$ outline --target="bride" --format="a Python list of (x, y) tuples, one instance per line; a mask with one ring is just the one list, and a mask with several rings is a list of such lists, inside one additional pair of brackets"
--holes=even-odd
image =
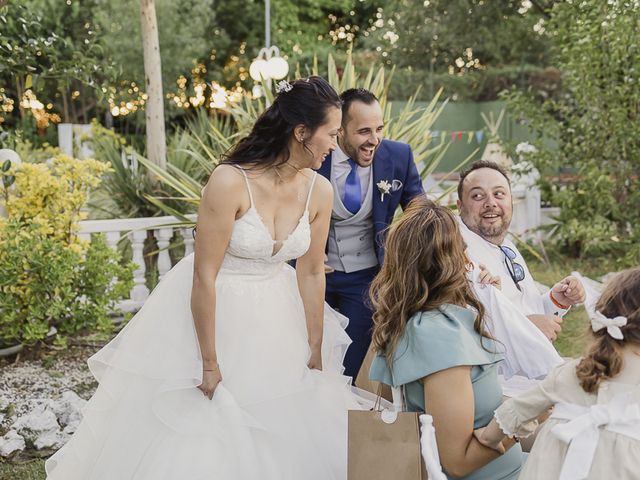
[[(289, 83), (256, 122), (250, 134), (232, 149), (222, 164), (216, 168), (204, 190), (198, 216), (195, 254), (185, 258), (167, 274), (143, 307), (122, 332), (88, 361), (100, 385), (85, 409), (83, 422), (68, 443), (45, 463), (49, 480), (205, 479), (346, 480), (347, 410), (361, 408), (350, 388), (350, 379), (342, 375), (342, 358), (350, 341), (344, 332), (346, 320), (324, 305), (324, 251), (332, 205), (332, 189), (328, 181), (313, 171), (335, 147), (341, 120), (340, 100), (330, 85), (319, 76)], [(296, 270), (285, 262), (297, 258)]]

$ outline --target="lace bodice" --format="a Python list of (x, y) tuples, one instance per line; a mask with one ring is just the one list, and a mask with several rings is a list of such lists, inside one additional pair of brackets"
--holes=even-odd
[(244, 215), (235, 221), (230, 240), (221, 268), (222, 271), (234, 273), (267, 273), (275, 269), (284, 262), (297, 258), (305, 254), (310, 245), (311, 236), (308, 210), (311, 193), (318, 173), (314, 173), (311, 183), (304, 211), (296, 226), (282, 242), (279, 248), (274, 240), (255, 207), (248, 179), (244, 170), (240, 169), (245, 177), (251, 202), (251, 206)]

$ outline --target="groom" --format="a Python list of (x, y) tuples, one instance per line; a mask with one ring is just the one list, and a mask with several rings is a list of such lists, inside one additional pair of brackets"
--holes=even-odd
[(404, 208), (413, 197), (424, 193), (410, 146), (406, 144), (383, 139), (384, 122), (380, 104), (372, 92), (360, 88), (346, 90), (342, 95), (342, 127), (338, 142), (338, 147), (322, 164), (318, 172), (331, 181), (334, 191), (334, 200), (327, 249), (326, 302), (350, 319), (346, 331), (352, 341), (345, 358), (345, 374), (355, 379), (364, 359), (371, 341), (372, 321), (372, 312), (368, 305), (368, 289), (371, 281), (379, 270), (383, 260), (385, 231), (391, 222), (399, 204)]

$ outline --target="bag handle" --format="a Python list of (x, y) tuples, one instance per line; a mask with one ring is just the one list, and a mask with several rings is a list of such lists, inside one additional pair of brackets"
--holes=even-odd
[(395, 411), (400, 412), (405, 411), (406, 404), (405, 397), (406, 397), (405, 392), (405, 386), (403, 385), (400, 387), (391, 387), (392, 393), (393, 404)]
[[(401, 387), (391, 387), (392, 396), (392, 400), (393, 410), (396, 412), (402, 412), (406, 411), (406, 386), (402, 385)], [(383, 384), (380, 381), (377, 391), (376, 398), (373, 408), (374, 411), (382, 411), (381, 404)]]
[(373, 411), (378, 411), (378, 412), (382, 410), (381, 405), (382, 395), (383, 385), (381, 381), (378, 386), (376, 397), (376, 400), (373, 407)]

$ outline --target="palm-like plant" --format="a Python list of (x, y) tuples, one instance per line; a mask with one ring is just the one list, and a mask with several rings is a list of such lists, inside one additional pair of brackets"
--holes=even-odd
[[(414, 152), (414, 158), (419, 168), (420, 174), (424, 178), (436, 169), (446, 152), (449, 144), (442, 143), (431, 145), (431, 131), (434, 123), (446, 105), (447, 99), (438, 105), (442, 92), (440, 90), (426, 107), (417, 107), (414, 102), (419, 92), (415, 92), (397, 115), (393, 115), (391, 102), (386, 99), (393, 72), (387, 75), (383, 66), (376, 68), (372, 66), (363, 78), (358, 74), (349, 54), (341, 76), (331, 54), (328, 60), (327, 80), (339, 93), (350, 88), (361, 87), (370, 90), (379, 98), (385, 121), (386, 137), (410, 144)], [(165, 170), (143, 159), (140, 160), (152, 173), (179, 196), (171, 199), (194, 205), (198, 204), (201, 197), (202, 179), (210, 174), (219, 162), (221, 154), (249, 132), (253, 124), (265, 107), (265, 102), (245, 97), (242, 103), (229, 110), (234, 123), (235, 131), (231, 135), (229, 130), (222, 131), (220, 124), (212, 124), (207, 134), (207, 142), (198, 135), (191, 134), (194, 143), (180, 149), (197, 159), (198, 165), (204, 170), (198, 175), (190, 174), (171, 165)], [(167, 204), (168, 198), (147, 196), (148, 200), (166, 213), (177, 217), (187, 225), (192, 225), (194, 221), (189, 219), (180, 211)], [(274, 98), (267, 90), (265, 99), (268, 103)], [(475, 153), (470, 154), (456, 169), (468, 161)], [(312, 73), (317, 76), (317, 65), (313, 64)], [(229, 123), (223, 123), (224, 128), (233, 128)], [(442, 195), (447, 195), (450, 191), (445, 191)], [(217, 146), (212, 148), (207, 145)]]

